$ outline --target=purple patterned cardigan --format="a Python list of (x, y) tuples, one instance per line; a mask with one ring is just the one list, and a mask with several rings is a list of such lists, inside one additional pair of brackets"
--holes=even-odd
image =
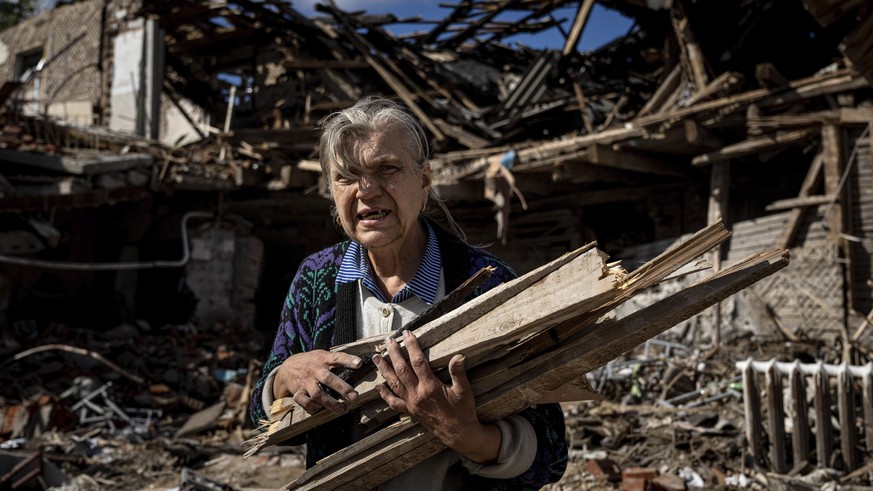
[[(267, 418), (260, 402), (266, 376), (292, 354), (317, 349), (325, 349), (355, 340), (355, 282), (336, 285), (336, 276), (349, 242), (345, 241), (311, 255), (302, 262), (292, 282), (282, 310), (279, 328), (270, 354), (263, 368), (261, 377), (255, 387), (250, 405), (250, 417), (256, 423)], [(564, 438), (564, 423), (562, 410), (558, 404), (544, 404), (518, 413), (531, 423), (537, 435), (537, 453), (533, 464), (526, 472), (516, 478), (503, 480), (487, 479), (469, 474), (458, 464), (465, 481), (464, 489), (538, 489), (548, 483), (559, 481), (566, 467), (568, 452)], [(515, 277), (515, 273), (503, 262), (484, 250), (467, 245), (434, 223), (430, 223), (436, 232), (443, 259), (443, 269), (446, 291), (450, 292), (482, 267), (493, 266), (497, 269), (489, 281), (474, 293), (471, 298)], [(307, 468), (324, 457), (353, 443), (354, 414), (348, 414), (306, 433)], [(303, 443), (302, 437), (287, 443), (294, 444)]]

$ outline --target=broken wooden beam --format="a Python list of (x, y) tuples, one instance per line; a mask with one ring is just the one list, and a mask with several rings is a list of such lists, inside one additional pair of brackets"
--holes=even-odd
[[(568, 314), (593, 308), (614, 295), (623, 273), (620, 269), (610, 269), (605, 262), (605, 255), (590, 244), (563, 256), (521, 277), (499, 286), (416, 330), (420, 345), (429, 355), (434, 368), (446, 366), (451, 355), (462, 349), (469, 358), (483, 351), (498, 339), (507, 337), (529, 335), (565, 319)], [(248, 456), (266, 446), (280, 443), (337, 417), (333, 412), (323, 410), (311, 415), (291, 402), (291, 397), (277, 400), (271, 410), (271, 421), (267, 426), (267, 431), (246, 442)], [(354, 387), (359, 394), (355, 401), (345, 401), (350, 411), (380, 398), (375, 387), (384, 382), (373, 367)], [(357, 354), (373, 351), (384, 353), (384, 336), (378, 336), (335, 347), (331, 350)], [(581, 288), (577, 288), (582, 278), (586, 280)], [(533, 310), (528, 307), (534, 303), (539, 307)], [(452, 335), (462, 329), (464, 334)]]
[[(471, 376), (481, 419), (492, 420), (517, 412), (572, 379), (602, 365), (696, 313), (786, 266), (789, 260), (786, 251), (775, 250), (753, 256), (665, 299), (621, 319), (611, 319), (587, 326), (573, 338), (557, 344), (553, 351), (500, 371), (502, 378), (512, 383), (503, 383), (492, 376), (480, 378), (474, 369)], [(404, 419), (322, 460), (285, 489), (324, 490), (373, 487), (408, 469), (445, 448), (439, 440), (410, 419)], [(495, 373), (492, 367), (487, 373)]]
[(726, 146), (719, 150), (694, 157), (691, 163), (696, 166), (701, 166), (729, 159), (738, 158), (782, 147), (799, 141), (806, 140), (819, 133), (817, 129), (804, 129), (795, 131), (783, 132), (778, 132), (774, 134), (751, 138), (731, 145)]
[[(813, 190), (820, 185), (821, 181), (823, 164), (823, 155), (820, 153), (814, 157), (801, 186), (799, 194), (799, 198), (807, 198)], [(777, 243), (778, 247), (787, 248), (791, 245), (803, 220), (806, 215), (808, 208), (803, 207), (793, 209), (789, 218)]]
[(687, 176), (678, 167), (664, 161), (639, 152), (629, 151), (616, 151), (611, 145), (593, 144), (588, 147), (584, 160), (590, 163), (625, 170), (657, 175), (677, 176), (682, 177)]

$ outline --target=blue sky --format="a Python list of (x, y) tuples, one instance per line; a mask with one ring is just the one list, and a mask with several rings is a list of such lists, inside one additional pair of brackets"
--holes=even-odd
[[(399, 18), (421, 15), (424, 20), (441, 20), (451, 13), (452, 9), (439, 7), (439, 0), (372, 0), (365, 2), (350, 0), (335, 0), (337, 5), (344, 10), (364, 10), (368, 13), (392, 13)], [(593, 11), (584, 31), (577, 49), (584, 51), (592, 50), (626, 33), (632, 22), (617, 12), (595, 4)], [(559, 49), (563, 46), (564, 38), (555, 27), (535, 35), (519, 35), (505, 38), (505, 42), (512, 44), (516, 42), (534, 48), (554, 48)], [(571, 8), (556, 10), (553, 15), (556, 19), (564, 19), (564, 28), (569, 31), (577, 8), (574, 4)], [(292, 6), (305, 15), (315, 15), (314, 5), (318, 0), (291, 0)], [(418, 30), (428, 30), (430, 25), (393, 25), (388, 28), (398, 34)], [(502, 19), (509, 20), (510, 16)], [(516, 18), (522, 14), (516, 14)]]

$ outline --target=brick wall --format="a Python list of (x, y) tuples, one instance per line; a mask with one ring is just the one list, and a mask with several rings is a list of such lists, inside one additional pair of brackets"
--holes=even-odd
[[(98, 0), (87, 0), (73, 4), (61, 6), (36, 16), (0, 33), (0, 55), (7, 54), (0, 57), (0, 81), (5, 82), (14, 79), (16, 56), (42, 49), (44, 57), (49, 62), (40, 74), (39, 98), (42, 105), (67, 101), (87, 101), (95, 105), (99, 102), (101, 82), (100, 43), (102, 32), (102, 2)], [(33, 88), (25, 93), (32, 94)]]

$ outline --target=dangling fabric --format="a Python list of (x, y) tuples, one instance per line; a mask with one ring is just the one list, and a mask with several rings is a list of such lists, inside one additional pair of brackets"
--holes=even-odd
[(502, 244), (506, 244), (508, 234), (509, 218), (511, 203), (511, 198), (513, 193), (519, 198), (523, 209), (527, 209), (526, 201), (516, 185), (511, 169), (518, 160), (518, 154), (513, 148), (503, 154), (489, 158), (489, 164), (485, 178), (485, 197), (494, 203), (495, 213), (495, 219), (497, 223), (497, 235)]

